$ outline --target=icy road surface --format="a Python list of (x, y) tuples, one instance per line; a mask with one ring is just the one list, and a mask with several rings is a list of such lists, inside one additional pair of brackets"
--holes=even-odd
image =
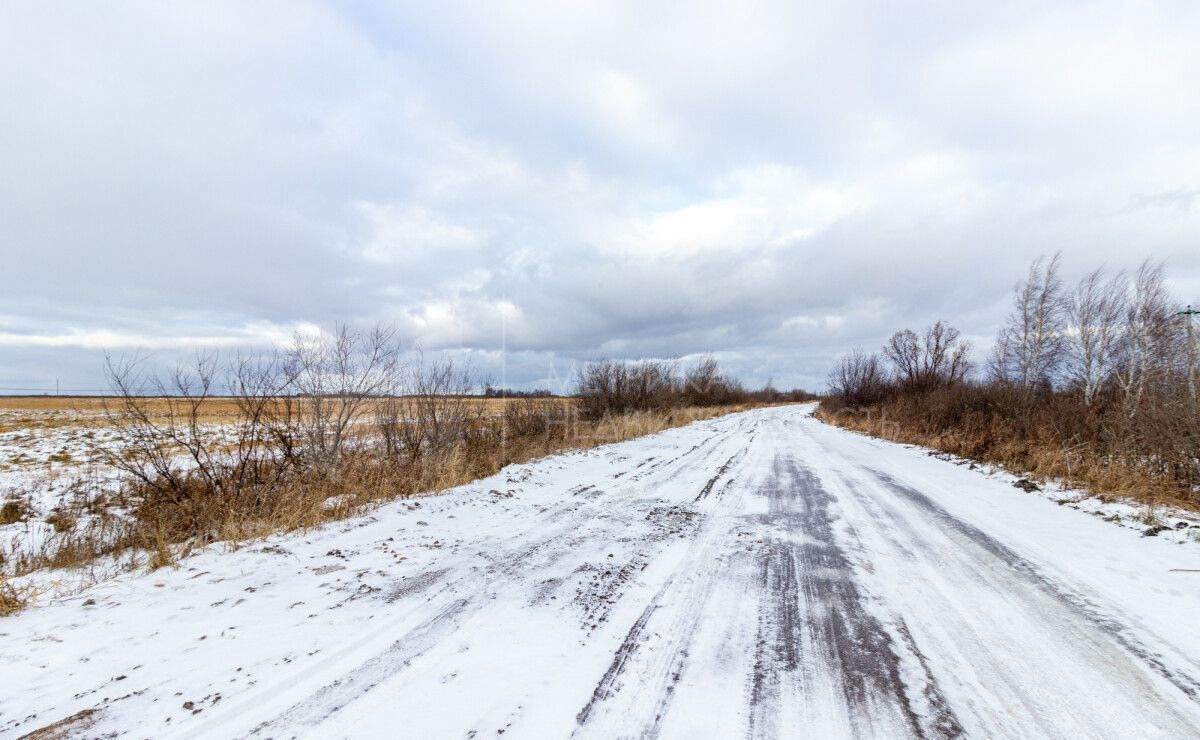
[(1148, 537), (1012, 487), (1011, 481), (932, 458), (921, 451), (823, 426), (802, 406), (741, 413), (598, 450), (545, 459), (439, 496), (386, 506), (373, 515), (306, 535), (280, 536), (233, 553), (207, 552), (178, 570), (131, 576), (0, 622), (0, 735), (17, 736), (58, 722), (65, 735), (125, 734), (132, 737), (681, 738), (859, 737), (1200, 738), (1200, 573), (1171, 571), (1200, 568), (1200, 547)]

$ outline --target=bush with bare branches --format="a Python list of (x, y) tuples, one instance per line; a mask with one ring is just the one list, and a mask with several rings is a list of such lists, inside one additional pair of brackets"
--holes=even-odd
[(830, 403), (839, 407), (860, 407), (879, 403), (889, 395), (890, 384), (878, 355), (865, 353), (859, 349), (854, 349), (843, 356), (836, 362), (828, 377), (827, 384), (827, 392)]
[(635, 411), (668, 408), (677, 404), (680, 392), (680, 381), (677, 362), (649, 361), (626, 362), (608, 360), (589, 364), (580, 370), (576, 392), (581, 416), (592, 421), (609, 415)]
[(925, 330), (923, 337), (908, 329), (894, 333), (883, 349), (883, 353), (893, 366), (897, 383), (905, 390), (911, 392), (924, 392), (962, 382), (971, 368), (969, 359), (970, 343), (960, 337), (959, 331), (944, 321), (937, 321)]
[[(283, 530), (315, 526), (397, 497), (447, 488), (494, 473), (504, 466), (563, 450), (615, 442), (731, 411), (735, 406), (688, 407), (675, 363), (604, 364), (586, 376), (607, 383), (599, 416), (583, 417), (594, 396), (487, 400), (475, 395), (481, 386), (473, 370), (447, 359), (403, 361), (390, 331), (357, 332), (340, 326), (329, 334), (297, 336), (288, 348), (224, 358), (208, 353), (162, 377), (145, 370), (137, 358), (107, 363), (114, 397), (106, 402), (103, 425), (121, 431), (96, 442), (96, 452), (123, 474), (119, 514), (104, 509), (78, 521), (63, 516), (60, 527), (19, 559), (0, 563), (0, 575), (15, 576), (38, 568), (85, 564), (105, 556), (114, 568), (122, 557), (154, 567), (172, 564), (192, 547), (215, 541), (240, 541)], [(712, 381), (702, 388), (707, 403), (722, 403), (736, 386), (714, 363), (703, 365), (697, 377)], [(16, 603), (17, 591), (5, 590), (0, 596)]]
[(745, 402), (749, 395), (739, 380), (724, 372), (715, 358), (705, 357), (684, 372), (682, 380), (682, 401), (687, 405), (702, 407), (726, 405)]
[[(841, 360), (830, 375), (830, 397), (822, 406), (827, 413), (851, 407), (869, 407), (860, 414), (839, 413), (838, 422), (859, 427), (884, 419), (908, 441), (934, 446), (957, 454), (998, 462), (1037, 473), (1068, 477), (1100, 489), (1147, 497), (1168, 497), (1191, 504), (1200, 503), (1200, 405), (1196, 399), (1194, 362), (1189, 359), (1187, 316), (1178, 315), (1177, 302), (1168, 292), (1162, 266), (1146, 262), (1130, 277), (1123, 273), (1088, 272), (1069, 292), (1059, 275), (1059, 259), (1037, 260), (1015, 292), (1013, 311), (998, 335), (988, 378), (978, 381), (939, 383), (927, 379), (930, 368), (942, 366), (935, 358), (959, 353), (931, 351), (930, 347), (955, 346), (958, 333), (938, 323), (926, 333), (924, 342), (912, 331), (897, 332), (883, 350), (896, 369), (899, 383), (889, 395), (876, 358), (855, 351)], [(952, 369), (942, 377), (959, 378)]]

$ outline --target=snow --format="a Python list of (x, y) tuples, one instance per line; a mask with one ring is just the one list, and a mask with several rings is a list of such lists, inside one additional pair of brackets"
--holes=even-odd
[[(0, 432), (0, 504), (11, 503), (19, 505), (22, 516), (18, 521), (0, 525), (0, 574), (9, 575), (21, 557), (38, 553), (46, 542), (56, 536), (72, 536), (71, 532), (58, 532), (49, 520), (55, 514), (64, 514), (82, 526), (101, 513), (116, 517), (128, 516), (127, 504), (121, 494), (129, 476), (104, 462), (102, 450), (119, 451), (130, 442), (128, 431), (96, 411), (54, 409), (46, 411), (0, 411), (0, 422), (8, 430)], [(68, 593), (95, 581), (95, 577), (56, 577), (50, 580), (36, 577), (39, 587), (52, 588)], [(234, 430), (230, 425), (206, 424), (198, 426), (199, 432), (213, 439), (229, 439)], [(194, 462), (182, 453), (176, 461), (180, 468), (190, 468)]]
[(122, 731), (133, 737), (479, 737), (775, 737), (1019, 736), (1024, 737), (1179, 737), (1200, 735), (1200, 637), (1193, 625), (1200, 585), (1200, 546), (1186, 532), (1147, 537), (1139, 530), (1054, 500), (1070, 492), (1025, 493), (1005, 473), (975, 469), (900, 445), (828, 427), (811, 416), (811, 405), (748, 411), (593, 450), (547, 458), (433, 497), (391, 503), (366, 516), (305, 533), (274, 537), (231, 552), (214, 545), (175, 569), (125, 575), (0, 621), (0, 736), (17, 736), (90, 709), (88, 734)]

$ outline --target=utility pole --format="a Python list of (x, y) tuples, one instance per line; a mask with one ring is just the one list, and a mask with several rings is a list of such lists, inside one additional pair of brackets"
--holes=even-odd
[(1188, 305), (1185, 311), (1179, 311), (1176, 315), (1185, 317), (1187, 324), (1187, 374), (1189, 394), (1194, 403), (1196, 399), (1195, 374), (1195, 354), (1196, 350), (1195, 331), (1193, 320), (1193, 316), (1200, 314), (1200, 310), (1193, 309), (1192, 305)]

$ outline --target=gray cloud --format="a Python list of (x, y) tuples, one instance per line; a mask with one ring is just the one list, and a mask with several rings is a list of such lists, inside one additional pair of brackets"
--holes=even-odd
[(222, 347), (269, 344), (299, 327), (336, 321), (394, 321), (410, 344), (462, 351), (499, 379), (503, 342), (509, 382), (535, 385), (576, 361), (605, 356), (684, 356), (713, 351), (752, 383), (819, 385), (831, 357), (853, 345), (875, 346), (894, 328), (948, 317), (985, 344), (1029, 258), (1062, 249), (1070, 271), (1164, 258), (1183, 297), (1200, 296), (1200, 181), (1200, 91), (1200, 9), (1185, 2), (1056, 4), (858, 3), (816, 10), (782, 2), (648, 8), (645, 4), (458, 4), (382, 9), (361, 4), (7, 4), (0, 12), (0, 172), (0, 265), (0, 387), (98, 384), (101, 352), (147, 348), (165, 363), (191, 344)]

